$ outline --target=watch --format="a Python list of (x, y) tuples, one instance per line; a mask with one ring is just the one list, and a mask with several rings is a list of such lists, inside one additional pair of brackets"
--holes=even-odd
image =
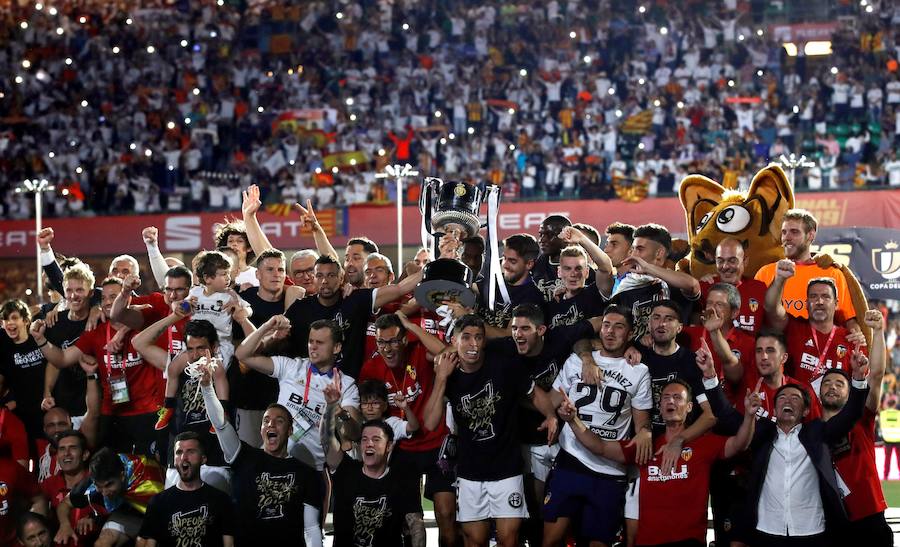
[(89, 380), (97, 380), (99, 379), (99, 375), (95, 372), (96, 373), (87, 374), (86, 377)]

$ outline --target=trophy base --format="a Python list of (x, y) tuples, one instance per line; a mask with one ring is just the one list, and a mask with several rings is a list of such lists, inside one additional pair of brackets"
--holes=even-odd
[(436, 309), (446, 301), (457, 302), (468, 308), (474, 307), (476, 300), (476, 295), (470, 288), (474, 275), (471, 270), (460, 261), (445, 258), (435, 260), (429, 263), (424, 267), (423, 278), (414, 291), (414, 295), (418, 304), (432, 311)]

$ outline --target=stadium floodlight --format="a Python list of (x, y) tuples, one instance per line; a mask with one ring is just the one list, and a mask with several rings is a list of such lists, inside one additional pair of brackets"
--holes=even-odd
[(807, 169), (816, 166), (815, 162), (811, 161), (804, 155), (797, 156), (792, 152), (788, 157), (783, 154), (779, 156), (778, 162), (783, 168), (790, 171), (790, 184), (795, 187), (795, 172), (797, 168)]
[[(34, 193), (35, 201), (35, 235), (39, 234), (42, 229), (42, 192), (55, 191), (55, 186), (49, 183), (48, 179), (25, 179), (21, 185), (15, 188), (14, 193), (25, 193), (29, 192)], [(42, 271), (40, 248), (36, 240), (36, 287), (39, 303), (43, 305), (44, 299)]]
[(383, 172), (376, 173), (375, 177), (379, 179), (394, 178), (396, 185), (397, 238), (397, 262), (395, 267), (399, 272), (403, 265), (403, 179), (410, 177), (416, 177), (420, 174), (410, 163), (404, 164), (391, 164), (385, 165)]

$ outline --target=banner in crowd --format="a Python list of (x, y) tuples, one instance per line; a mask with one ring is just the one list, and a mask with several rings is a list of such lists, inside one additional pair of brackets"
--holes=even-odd
[(844, 265), (848, 265), (858, 278), (867, 297), (873, 299), (900, 299), (900, 229), (850, 227), (848, 228), (826, 228), (819, 231), (816, 238), (818, 252), (827, 253)]
[[(54, 249), (66, 255), (105, 256), (121, 253), (145, 253), (141, 235), (143, 227), (155, 226), (159, 229), (161, 250), (165, 253), (192, 252), (211, 247), (215, 225), (228, 217), (240, 219), (240, 211), (232, 212), (188, 213), (72, 218), (44, 218), (44, 225), (55, 228)], [(618, 221), (636, 225), (655, 222), (667, 227), (675, 236), (685, 235), (685, 216), (678, 198), (653, 198), (631, 203), (621, 201), (581, 200), (521, 202), (501, 202), (498, 224), (501, 237), (523, 232), (536, 235), (541, 221), (550, 214), (564, 214), (576, 222), (586, 222), (595, 226), (602, 232), (607, 224)], [(853, 226), (892, 227), (900, 226), (900, 191), (831, 192), (799, 194), (795, 206), (808, 209), (818, 218), (821, 227), (849, 227)], [(323, 221), (327, 218), (329, 236), (336, 247), (342, 246), (350, 236), (365, 236), (384, 246), (394, 246), (397, 240), (395, 209), (393, 205), (362, 205), (319, 213)], [(294, 214), (259, 212), (260, 223), (274, 246), (286, 250), (314, 247), (312, 237), (301, 229), (299, 217)], [(0, 221), (0, 258), (34, 257), (34, 220)], [(417, 207), (406, 206), (403, 213), (403, 243), (407, 246), (419, 246), (421, 217)]]

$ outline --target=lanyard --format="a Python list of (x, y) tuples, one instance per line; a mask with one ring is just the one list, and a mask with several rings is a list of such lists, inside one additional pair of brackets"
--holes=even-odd
[(396, 392), (397, 391), (403, 393), (405, 389), (405, 382), (407, 375), (407, 369), (402, 367), (402, 375), (401, 380), (402, 381), (398, 382), (393, 370), (388, 366), (387, 369), (391, 376), (391, 380)]
[(306, 406), (309, 399), (309, 395), (310, 385), (312, 374), (312, 365), (310, 362), (307, 366), (306, 379), (303, 401), (304, 406)]
[(173, 336), (172, 332), (175, 327), (174, 324), (167, 329), (167, 351), (169, 356), (172, 357), (174, 356), (173, 349)]
[(106, 327), (106, 337), (104, 349), (106, 354), (106, 361), (109, 378), (112, 376), (113, 363), (110, 351), (109, 350), (109, 344), (111, 337), (111, 327), (110, 322), (107, 322)]
[(818, 360), (813, 376), (813, 378), (817, 378), (824, 371), (825, 365), (825, 357), (829, 350), (835, 335), (837, 328), (833, 326), (823, 349), (820, 350), (815, 329), (814, 329), (810, 323), (811, 336), (817, 352), (819, 353)]

